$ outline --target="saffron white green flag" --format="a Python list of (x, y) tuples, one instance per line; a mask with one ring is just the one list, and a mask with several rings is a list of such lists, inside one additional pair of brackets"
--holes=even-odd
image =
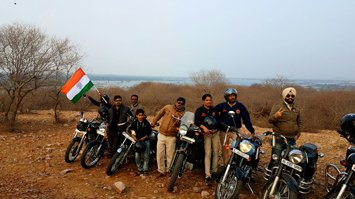
[(80, 67), (66, 83), (63, 87), (62, 86), (61, 92), (65, 94), (69, 100), (70, 100), (74, 103), (75, 103), (87, 92), (93, 87), (93, 84), (89, 78)]

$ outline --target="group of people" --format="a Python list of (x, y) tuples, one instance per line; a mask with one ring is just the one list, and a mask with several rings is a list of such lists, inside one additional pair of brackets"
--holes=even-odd
[[(127, 127), (127, 122), (130, 117), (135, 117), (134, 121), (128, 128), (137, 143), (145, 145), (145, 150), (141, 152), (136, 152), (135, 158), (137, 167), (137, 174), (148, 175), (149, 155), (150, 145), (149, 140), (149, 136), (153, 127), (159, 123), (159, 133), (157, 139), (157, 149), (156, 153), (158, 177), (164, 177), (167, 173), (176, 149), (177, 138), (180, 122), (179, 118), (184, 115), (186, 102), (185, 98), (181, 97), (177, 98), (174, 104), (170, 104), (163, 107), (154, 117), (150, 124), (146, 119), (143, 107), (138, 102), (138, 95), (131, 95), (131, 105), (127, 106), (122, 104), (122, 97), (118, 95), (114, 96), (113, 105), (110, 104), (108, 96), (100, 94), (100, 103), (87, 95), (86, 96), (91, 102), (99, 107), (100, 116), (107, 121), (106, 129), (106, 133), (111, 149), (111, 153), (116, 151), (121, 140), (119, 133), (125, 131)], [(219, 150), (222, 149), (222, 164), (226, 165), (230, 155), (230, 151), (223, 147), (227, 125), (237, 128), (242, 128), (242, 122), (253, 137), (255, 133), (247, 108), (238, 100), (238, 91), (234, 88), (229, 88), (224, 91), (224, 97), (225, 101), (213, 107), (213, 98), (211, 94), (204, 94), (202, 97), (202, 105), (196, 109), (194, 123), (202, 130), (204, 137), (204, 151), (205, 179), (206, 185), (211, 185), (213, 179), (218, 169), (219, 159)], [(295, 88), (290, 87), (282, 90), (282, 99), (272, 107), (269, 118), (269, 122), (273, 125), (273, 131), (281, 133), (286, 137), (288, 141), (294, 144), (300, 135), (302, 122), (300, 114), (300, 110), (295, 104), (296, 92)], [(276, 145), (277, 152), (281, 154), (282, 149), (282, 145)], [(236, 135), (232, 133), (228, 133), (228, 139), (234, 139)], [(208, 120), (214, 119), (216, 122), (211, 124)], [(234, 112), (233, 118), (227, 113)]]

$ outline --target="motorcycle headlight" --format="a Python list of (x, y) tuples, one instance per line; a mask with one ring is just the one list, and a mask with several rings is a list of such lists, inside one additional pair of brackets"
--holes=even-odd
[(186, 135), (188, 131), (188, 127), (185, 125), (181, 125), (183, 126), (180, 126), (179, 130), (179, 134), (183, 136), (185, 136)]
[(249, 155), (254, 153), (255, 151), (255, 147), (251, 142), (247, 140), (243, 140), (240, 144), (240, 146), (239, 147), (241, 152), (249, 154)]
[(290, 151), (288, 155), (289, 160), (290, 160), (292, 163), (297, 164), (304, 162), (305, 158), (303, 152), (297, 149), (294, 149)]

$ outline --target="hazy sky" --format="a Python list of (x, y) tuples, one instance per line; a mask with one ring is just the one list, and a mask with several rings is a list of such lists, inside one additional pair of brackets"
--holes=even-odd
[(83, 65), (87, 73), (129, 75), (170, 76), (188, 76), (193, 72), (204, 70), (219, 70), (228, 77), (249, 78), (270, 78), (281, 76), (291, 79), (301, 78), (312, 79), (355, 79), (355, 0), (262, 0), (224, 0), (220, 1), (202, 0), (57, 0), (1, 0), (0, 13), (0, 25), (16, 22), (35, 25), (48, 34), (61, 38), (68, 37), (72, 42), (80, 47), (81, 52), (85, 54)]

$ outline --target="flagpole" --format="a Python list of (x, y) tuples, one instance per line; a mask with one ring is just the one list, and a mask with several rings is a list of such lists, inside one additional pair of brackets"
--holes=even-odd
[(101, 97), (101, 93), (100, 92), (95, 85), (95, 83), (93, 86), (99, 94)]

